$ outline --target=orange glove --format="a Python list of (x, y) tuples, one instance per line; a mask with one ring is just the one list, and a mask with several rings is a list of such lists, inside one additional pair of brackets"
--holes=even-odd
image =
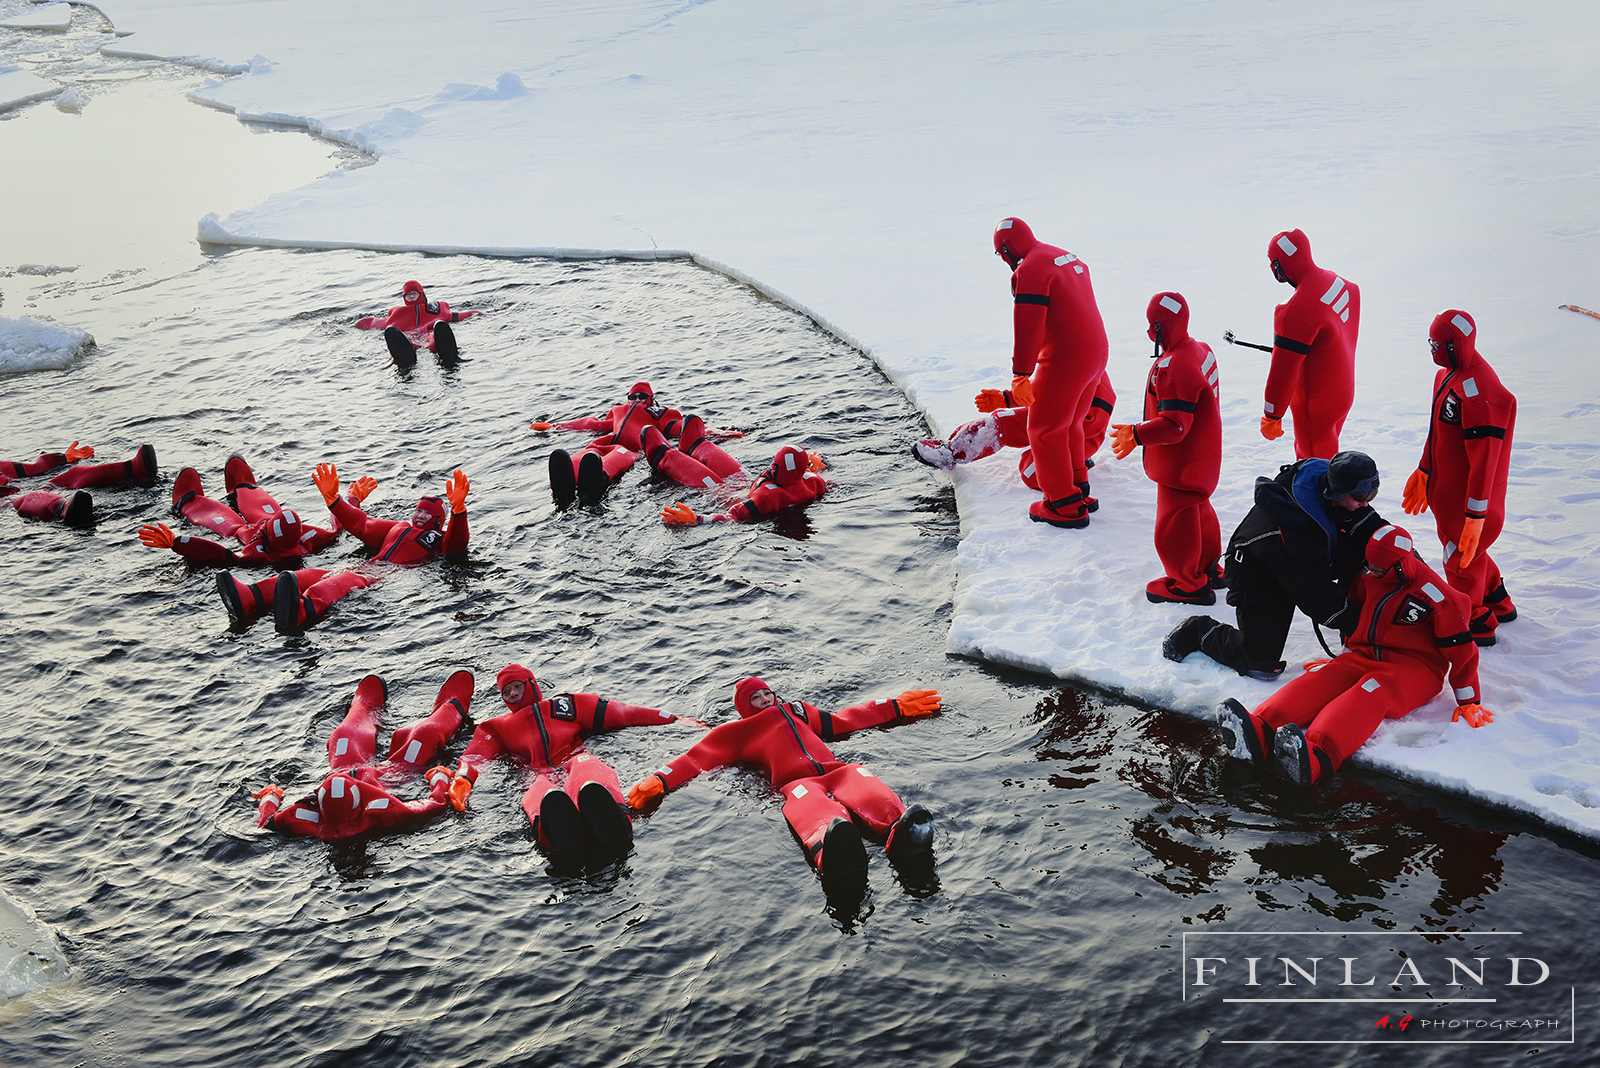
[(709, 725), (695, 718), (680, 715), (676, 717), (678, 722), (685, 723), (699, 728), (703, 730), (710, 730)]
[(1112, 449), (1114, 456), (1118, 459), (1126, 458), (1138, 445), (1134, 432), (1134, 426), (1129, 424), (1112, 425)]
[(541, 433), (545, 433), (553, 428), (555, 424), (548, 422), (536, 421), (529, 424), (531, 430)]
[(1452, 716), (1452, 722), (1462, 719), (1466, 720), (1472, 728), (1477, 728), (1493, 722), (1493, 713), (1476, 702), (1459, 705)]
[(937, 690), (910, 690), (902, 692), (896, 699), (901, 714), (908, 717), (928, 715), (940, 710), (941, 698)]
[(1403, 509), (1406, 515), (1415, 515), (1427, 511), (1429, 506), (1426, 494), (1426, 473), (1419, 468), (1412, 473), (1408, 478), (1403, 491)]
[(470, 488), (470, 484), (463, 471), (457, 469), (447, 482), (445, 488), (445, 494), (451, 505), (452, 512), (456, 514), (463, 514), (466, 510), (466, 498)]
[(820, 453), (814, 452), (808, 452), (808, 469), (813, 473), (819, 473), (823, 471), (826, 466), (825, 462)]
[(1468, 566), (1477, 554), (1485, 519), (1481, 518), (1467, 518), (1464, 522), (1463, 528), (1457, 540), (1460, 557), (1458, 566), (1464, 568)]
[(1263, 437), (1268, 440), (1277, 440), (1283, 436), (1282, 419), (1263, 415), (1260, 424), (1260, 430)]
[(369, 476), (363, 476), (351, 484), (350, 492), (358, 502), (363, 502), (376, 489), (377, 481)]
[(253, 799), (259, 799), (269, 794), (273, 795), (281, 802), (284, 795), (283, 789), (276, 784), (270, 784), (250, 794)]
[(689, 506), (681, 502), (675, 502), (674, 504), (663, 508), (661, 515), (664, 523), (669, 526), (686, 525), (697, 525), (703, 521)]
[(734, 430), (718, 428), (707, 432), (717, 440), (730, 440), (743, 438), (746, 436), (745, 432)]
[(448, 789), (448, 796), (451, 804), (457, 811), (465, 811), (473, 784), (466, 776), (457, 775), (451, 782)]
[(428, 770), (426, 777), (430, 787), (430, 793), (434, 801), (445, 801), (448, 797), (448, 789), (452, 781), (453, 772), (447, 767), (437, 766)]
[(653, 801), (664, 794), (665, 788), (659, 777), (653, 776), (630, 787), (626, 795), (629, 806), (637, 811), (641, 811)]
[(148, 547), (163, 549), (171, 549), (175, 541), (175, 537), (171, 530), (163, 523), (159, 522), (153, 525), (144, 525), (138, 532), (141, 543)]
[(80, 446), (79, 442), (75, 441), (65, 450), (65, 456), (68, 462), (75, 462), (82, 459), (91, 458), (95, 455), (94, 447)]
[(975, 406), (979, 412), (987, 414), (1009, 406), (1004, 391), (990, 388), (985, 388), (974, 399)]
[(1321, 669), (1333, 661), (1329, 658), (1319, 658), (1307, 662), (1302, 666), (1306, 672), (1313, 672)]
[(335, 465), (324, 463), (317, 465), (313, 475), (313, 481), (319, 490), (326, 504), (331, 507), (339, 496), (340, 481)]
[(1030, 376), (1018, 375), (1013, 377), (1010, 390), (1017, 406), (1030, 407), (1035, 403), (1035, 396)]

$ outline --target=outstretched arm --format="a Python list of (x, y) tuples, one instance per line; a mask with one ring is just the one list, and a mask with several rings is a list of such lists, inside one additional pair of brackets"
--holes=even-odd
[[(940, 710), (942, 699), (936, 690), (907, 690), (892, 699), (872, 701), (848, 707), (833, 713), (816, 712), (818, 734), (827, 742), (862, 729), (896, 723), (931, 714)], [(808, 712), (813, 710), (807, 705)]]

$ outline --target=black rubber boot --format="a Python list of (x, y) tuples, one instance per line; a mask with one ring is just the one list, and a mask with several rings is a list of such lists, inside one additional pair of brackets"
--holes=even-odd
[(401, 367), (408, 368), (414, 365), (416, 360), (416, 347), (400, 328), (390, 326), (384, 332), (385, 343), (395, 364)]
[(435, 324), (433, 330), (433, 346), (435, 353), (441, 360), (450, 361), (456, 360), (459, 355), (458, 344), (450, 324), (440, 321)]
[(854, 891), (865, 886), (867, 875), (867, 856), (858, 830), (850, 819), (836, 818), (826, 832), (821, 849), (816, 856), (815, 861), (825, 888), (830, 893)]
[(579, 811), (565, 792), (558, 789), (552, 789), (541, 799), (539, 821), (541, 831), (551, 853), (558, 856), (569, 856), (583, 849), (588, 839)]
[(583, 455), (579, 465), (576, 487), (576, 492), (581, 503), (588, 506), (597, 506), (609, 485), (609, 480), (604, 470), (602, 458), (596, 453), (590, 452)]
[(300, 620), (301, 598), (296, 573), (289, 571), (279, 573), (274, 590), (273, 613), (276, 632), (281, 635), (294, 636), (302, 633), (302, 626)]
[(919, 804), (915, 804), (906, 810), (891, 827), (885, 845), (885, 852), (892, 863), (899, 864), (909, 862), (924, 862), (932, 858), (933, 818), (928, 810)]
[(579, 790), (578, 809), (587, 830), (603, 851), (609, 853), (621, 853), (632, 843), (632, 828), (631, 821), (608, 789), (600, 782), (589, 782)]
[(570, 455), (565, 450), (557, 449), (549, 457), (549, 479), (554, 502), (558, 508), (566, 508), (572, 504), (576, 496), (576, 482)]
[(74, 493), (63, 514), (62, 519), (64, 524), (71, 527), (86, 528), (92, 526), (94, 522), (92, 496), (86, 491), (81, 490)]

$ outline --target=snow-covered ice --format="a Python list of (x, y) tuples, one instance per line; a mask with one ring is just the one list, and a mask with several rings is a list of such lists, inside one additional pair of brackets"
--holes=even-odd
[(62, 31), (67, 29), (71, 22), (71, 4), (64, 2), (38, 3), (23, 14), (0, 20), (0, 28), (19, 30), (31, 30)]
[(0, 1004), (32, 992), (67, 980), (70, 976), (70, 967), (62, 952), (55, 931), (40, 921), (32, 909), (0, 889)]
[(80, 329), (48, 323), (25, 316), (19, 319), (0, 317), (0, 374), (62, 368), (68, 366), (94, 344), (94, 338)]
[[(972, 394), (1008, 380), (1011, 308), (1005, 268), (990, 254), (992, 225), (1012, 213), (1089, 264), (1110, 335), (1118, 422), (1136, 419), (1149, 350), (1142, 313), (1151, 292), (1175, 288), (1191, 301), (1193, 333), (1219, 351), (1227, 443), (1217, 507), (1226, 535), (1247, 510), (1254, 478), (1293, 458), (1289, 437), (1269, 444), (1256, 431), (1267, 357), (1220, 344), (1224, 328), (1267, 342), (1282, 290), (1269, 275), (1264, 246), (1278, 229), (1304, 228), (1319, 262), (1363, 287), (1357, 401), (1342, 442), (1375, 455), (1386, 479), (1377, 505), (1441, 562), (1429, 517), (1403, 517), (1399, 492), (1422, 447), (1431, 374), (1425, 331), (1440, 307), (1465, 307), (1479, 321), (1483, 352), (1520, 400), (1506, 529), (1494, 551), (1522, 615), (1483, 656), (1483, 689), (1497, 722), (1477, 732), (1451, 722), (1443, 699), (1381, 729), (1357, 759), (1600, 838), (1600, 733), (1593, 723), (1600, 631), (1595, 559), (1600, 540), (1600, 410), (1591, 373), (1600, 324), (1556, 307), (1600, 301), (1600, 84), (1592, 77), (1600, 14), (1581, 1), (1507, 7), (1444, 2), (1284, 5), (1255, 0), (1199, 5), (1118, 2), (963, 4), (622, 0), (584, 5), (467, 0), (444, 11), (410, 0), (223, 5), (197, 0), (108, 0), (123, 54), (169, 57), (242, 76), (217, 80), (194, 95), (249, 119), (293, 123), (378, 154), (380, 161), (200, 225), (207, 243), (557, 254), (692, 255), (798, 307), (869, 353), (944, 433), (972, 416)], [(955, 472), (963, 532), (950, 650), (1080, 679), (1194, 713), (1231, 694), (1251, 703), (1268, 690), (1208, 663), (1165, 663), (1158, 642), (1185, 610), (1146, 603), (1142, 586), (1160, 572), (1149, 537), (1154, 496), (1134, 457), (1119, 463), (1103, 450), (1092, 480), (1103, 507), (1084, 533), (1031, 525), (1011, 452)], [(1320, 654), (1302, 620), (1289, 648), (1292, 662)]]
[(54, 96), (62, 92), (62, 86), (27, 71), (0, 68), (0, 111), (33, 101)]

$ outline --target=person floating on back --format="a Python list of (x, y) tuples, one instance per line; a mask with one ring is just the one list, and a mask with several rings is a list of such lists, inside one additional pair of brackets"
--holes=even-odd
[[(823, 495), (829, 486), (819, 473), (825, 467), (822, 457), (794, 446), (783, 446), (774, 456), (772, 463), (752, 484), (747, 498), (732, 506), (727, 512), (701, 515), (682, 502), (676, 502), (662, 510), (662, 521), (671, 527), (724, 522), (754, 522), (774, 516), (782, 509), (806, 503)], [(662, 470), (668, 464), (664, 458)]]
[(414, 339), (425, 339), (429, 349), (445, 360), (453, 360), (459, 355), (459, 349), (451, 324), (481, 313), (477, 311), (454, 312), (446, 302), (428, 302), (422, 285), (414, 280), (405, 282), (402, 292), (403, 304), (390, 309), (385, 317), (369, 316), (358, 320), (354, 326), (363, 329), (383, 329), (389, 353), (398, 365), (408, 366), (415, 361), (416, 347)]

